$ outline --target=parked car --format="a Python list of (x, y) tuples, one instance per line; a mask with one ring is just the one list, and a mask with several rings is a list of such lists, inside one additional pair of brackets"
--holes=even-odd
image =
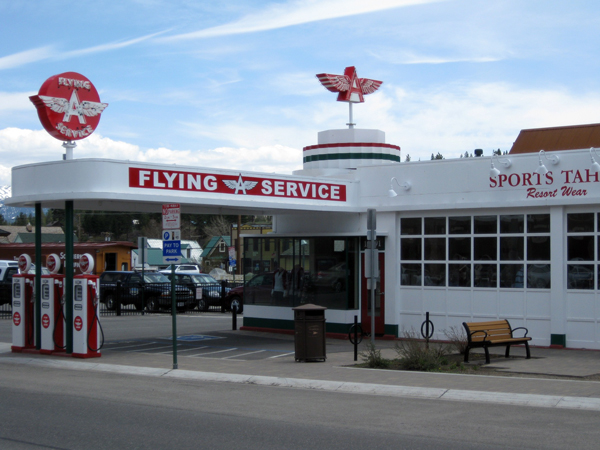
[(550, 264), (529, 264), (527, 270), (527, 288), (538, 288), (542, 289), (550, 287)]
[(568, 265), (567, 269), (568, 289), (594, 289), (594, 274), (593, 265)]
[(333, 266), (328, 269), (317, 272), (315, 283), (316, 286), (323, 287), (332, 290), (337, 293), (341, 292), (345, 289), (348, 272), (346, 266), (346, 262), (342, 262)]
[[(157, 311), (161, 309), (171, 309), (172, 302), (171, 295), (171, 282), (164, 274), (157, 272), (144, 272), (143, 278), (141, 272), (131, 271), (104, 271), (100, 276), (100, 301), (106, 305), (107, 309), (115, 310), (118, 299), (122, 305), (134, 305), (136, 309), (141, 311), (145, 307), (149, 311)], [(194, 294), (184, 286), (176, 284), (176, 301), (178, 310), (193, 309), (196, 305)], [(119, 281), (121, 288), (119, 293), (117, 288)]]
[(8, 304), (12, 304), (12, 276), (19, 273), (18, 264), (16, 261), (10, 260), (0, 260), (0, 305)]
[(175, 266), (175, 272), (188, 272), (199, 273), (201, 272), (198, 266), (193, 264), (181, 264)]
[(271, 300), (271, 292), (273, 288), (273, 283), (274, 277), (273, 273), (265, 273), (256, 275), (249, 280), (245, 285), (234, 288), (225, 294), (225, 306), (229, 311), (236, 307), (238, 313), (243, 312), (244, 304), (245, 300), (253, 304), (270, 304)]
[[(221, 306), (222, 288), (221, 283), (208, 274), (193, 272), (181, 271), (174, 274), (176, 283), (186, 287), (193, 293), (196, 306), (200, 311), (207, 311), (210, 306)], [(162, 273), (171, 279), (171, 271), (163, 269)], [(226, 287), (226, 291), (230, 290)]]

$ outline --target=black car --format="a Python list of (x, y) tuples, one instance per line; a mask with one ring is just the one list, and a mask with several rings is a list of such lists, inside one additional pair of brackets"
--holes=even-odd
[[(174, 273), (175, 282), (191, 290), (194, 296), (198, 310), (203, 311), (207, 311), (210, 306), (221, 306), (222, 302), (221, 300), (222, 296), (221, 294), (222, 288), (221, 283), (211, 276), (207, 274), (195, 272), (182, 271)], [(160, 272), (171, 279), (171, 271), (164, 270)], [(230, 291), (227, 287), (225, 291)]]
[[(134, 305), (139, 312), (145, 308), (149, 311), (157, 311), (161, 309), (171, 309), (172, 302), (171, 295), (171, 282), (165, 275), (158, 272), (145, 271), (142, 278), (142, 272), (132, 271), (105, 271), (100, 276), (100, 301), (106, 305), (107, 309), (114, 310), (118, 301), (123, 305)], [(196, 304), (193, 292), (184, 286), (175, 285), (177, 310), (184, 310), (193, 309)]]

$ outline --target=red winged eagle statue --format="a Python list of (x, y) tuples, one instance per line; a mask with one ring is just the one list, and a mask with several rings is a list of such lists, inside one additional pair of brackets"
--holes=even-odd
[(384, 82), (365, 78), (358, 78), (355, 67), (351, 66), (344, 69), (344, 75), (325, 74), (325, 73), (316, 75), (323, 86), (330, 91), (339, 93), (337, 101), (353, 103), (360, 103), (364, 102), (364, 95), (373, 94), (380, 86)]

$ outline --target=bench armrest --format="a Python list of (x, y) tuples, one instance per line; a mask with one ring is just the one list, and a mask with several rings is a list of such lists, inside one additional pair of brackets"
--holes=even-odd
[(524, 327), (518, 327), (511, 330), (511, 336), (513, 332), (517, 330), (525, 330), (524, 336), (522, 337), (527, 337), (528, 331), (528, 329)]
[(473, 336), (474, 335), (478, 333), (483, 333), (484, 335), (483, 339), (484, 341), (487, 340), (488, 334), (486, 331), (480, 330), (479, 331), (475, 331), (470, 333), (469, 335), (469, 339), (470, 341)]

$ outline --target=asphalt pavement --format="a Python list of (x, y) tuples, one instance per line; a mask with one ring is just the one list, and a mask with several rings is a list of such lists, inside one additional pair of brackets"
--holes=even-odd
[[(504, 358), (503, 349), (491, 349), (492, 362), (488, 367), (504, 374), (500, 376), (454, 374), (357, 368), (354, 359), (354, 347), (346, 340), (326, 339), (326, 361), (310, 362), (296, 361), (293, 335), (238, 330), (234, 331), (221, 326), (199, 332), (190, 332), (191, 328), (182, 328), (182, 332), (177, 334), (177, 357), (175, 361), (171, 336), (164, 333), (107, 340), (99, 358), (79, 359), (66, 356), (11, 352), (6, 331), (0, 338), (0, 364), (16, 364), (34, 367), (54, 367), (82, 371), (92, 370), (132, 375), (273, 386), (450, 401), (479, 402), (555, 408), (564, 408), (600, 411), (600, 383), (593, 378), (600, 379), (600, 351), (531, 347), (532, 359), (526, 359), (524, 347), (513, 347), (510, 359)], [(376, 340), (376, 346), (385, 358), (395, 358), (394, 341)]]

